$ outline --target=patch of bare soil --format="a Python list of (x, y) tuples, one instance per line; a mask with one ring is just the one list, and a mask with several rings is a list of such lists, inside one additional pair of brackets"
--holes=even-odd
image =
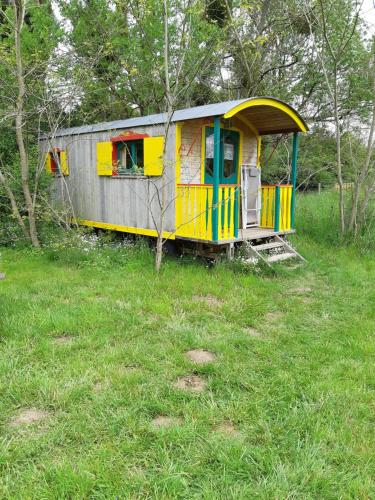
[(19, 414), (10, 421), (10, 426), (17, 427), (29, 425), (42, 420), (48, 417), (49, 413), (45, 411), (32, 408), (24, 409), (19, 412)]
[(118, 300), (115, 301), (117, 307), (124, 309), (130, 308), (131, 307), (131, 303), (130, 302), (118, 299)]
[(246, 327), (245, 329), (244, 327), (244, 332), (248, 335), (252, 337), (261, 337), (261, 333), (255, 329), (251, 327)]
[(99, 393), (103, 390), (104, 386), (105, 385), (101, 382), (100, 381), (96, 382), (93, 386), (93, 392), (95, 393)]
[(290, 288), (289, 293), (294, 294), (304, 294), (312, 292), (312, 288), (308, 287), (297, 287), (292, 289), (291, 290)]
[(278, 311), (273, 311), (275, 312), (269, 312), (265, 314), (265, 320), (268, 321), (272, 322), (281, 320), (283, 316), (282, 312)]
[(68, 333), (64, 333), (55, 337), (54, 336), (53, 343), (56, 345), (65, 345), (71, 343), (73, 339), (73, 335), (67, 334)]
[(162, 415), (159, 415), (153, 419), (151, 423), (154, 428), (167, 428), (180, 425), (182, 424), (182, 419), (178, 417), (170, 417)]
[(206, 364), (215, 361), (215, 355), (211, 352), (207, 350), (201, 349), (193, 349), (195, 350), (190, 350), (185, 353), (187, 358), (191, 361), (196, 363), (199, 364)]
[(216, 432), (220, 433), (229, 437), (239, 437), (240, 435), (239, 431), (235, 428), (231, 421), (227, 420), (225, 420), (219, 425), (215, 428), (215, 432)]
[(206, 388), (207, 382), (202, 378), (196, 375), (191, 375), (189, 376), (179, 377), (175, 383), (174, 382), (174, 387), (178, 389), (194, 392), (201, 392)]
[(200, 296), (202, 295), (193, 295), (192, 299), (197, 302), (202, 302), (211, 307), (216, 307), (221, 305), (225, 302), (224, 301), (212, 295)]

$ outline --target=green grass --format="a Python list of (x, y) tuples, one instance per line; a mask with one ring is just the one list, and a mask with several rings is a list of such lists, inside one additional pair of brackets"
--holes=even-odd
[[(90, 498), (244, 498), (370, 498), (375, 496), (374, 474), (375, 466), (375, 373), (374, 369), (375, 337), (374, 313), (375, 293), (375, 254), (360, 255), (354, 248), (333, 248), (321, 243), (309, 224), (294, 241), (309, 263), (298, 270), (281, 267), (274, 275), (247, 273), (227, 265), (208, 268), (200, 262), (167, 259), (159, 277), (154, 274), (150, 252), (140, 247), (123, 251), (105, 249), (92, 251), (81, 265), (81, 252), (71, 250), (41, 253), (2, 249), (1, 269), (8, 277), (0, 285), (0, 497), (21, 499)], [(195, 394), (175, 389), (172, 384), (179, 376), (196, 373), (207, 381), (207, 390)], [(183, 355), (191, 348), (206, 348), (217, 354), (215, 363), (197, 367)], [(27, 407), (48, 412), (48, 417), (31, 425), (11, 426), (12, 420)], [(155, 430), (150, 423), (157, 414), (183, 418), (180, 426)], [(227, 436), (215, 430), (222, 422), (230, 420), (239, 434)], [(208, 305), (196, 297), (215, 296), (219, 302)], [(261, 336), (250, 336), (247, 327), (255, 328)], [(59, 336), (65, 336), (70, 341), (55, 343)], [(308, 213), (309, 199), (301, 209)]]

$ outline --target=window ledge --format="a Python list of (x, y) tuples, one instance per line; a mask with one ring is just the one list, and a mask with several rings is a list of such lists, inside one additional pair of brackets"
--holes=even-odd
[(121, 174), (110, 177), (113, 179), (147, 179), (148, 177), (143, 174), (140, 174), (131, 173), (127, 174)]

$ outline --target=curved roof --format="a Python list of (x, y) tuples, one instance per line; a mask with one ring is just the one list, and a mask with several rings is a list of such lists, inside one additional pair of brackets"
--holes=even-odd
[[(300, 131), (305, 132), (309, 129), (301, 116), (291, 106), (286, 103), (271, 97), (253, 97), (251, 98), (229, 101), (183, 109), (174, 111), (172, 121), (176, 122), (208, 117), (219, 116), (228, 119), (236, 115), (261, 135), (284, 132), (289, 132)], [(135, 127), (155, 125), (165, 123), (167, 119), (167, 113), (161, 113), (145, 116), (81, 126), (71, 128), (61, 129), (56, 132), (55, 137), (70, 135), (86, 134), (110, 130), (123, 129)]]

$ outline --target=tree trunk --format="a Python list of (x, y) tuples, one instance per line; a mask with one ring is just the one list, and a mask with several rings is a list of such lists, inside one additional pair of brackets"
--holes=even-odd
[(28, 214), (30, 239), (34, 247), (40, 247), (35, 220), (35, 215), (29, 182), (29, 164), (25, 144), (23, 131), (24, 125), (23, 121), (24, 117), (24, 113), (25, 83), (24, 79), (21, 46), (21, 32), (24, 20), (25, 12), (25, 5), (24, 0), (13, 0), (13, 7), (15, 19), (15, 42), (16, 64), (16, 69), (18, 88), (15, 113), (16, 138), (19, 152), (22, 184), (23, 193)]
[[(373, 153), (373, 148), (375, 129), (375, 76), (373, 73), (373, 85), (372, 89), (373, 99), (372, 118), (367, 145), (366, 157), (355, 185), (354, 194), (352, 203), (350, 220), (349, 224), (349, 228), (356, 236), (359, 229), (358, 225), (360, 225), (364, 220), (371, 191), (371, 184), (368, 178), (369, 175), (371, 158)], [(368, 180), (368, 185), (366, 186), (365, 195), (360, 208), (360, 224), (357, 219), (359, 207), (359, 202), (361, 190), (366, 179)], [(374, 57), (372, 67), (374, 74), (375, 64), (375, 59)], [(373, 50), (375, 50), (375, 42), (374, 46)]]
[(167, 119), (163, 155), (163, 168), (161, 182), (161, 192), (160, 215), (160, 224), (158, 230), (158, 234), (156, 248), (155, 268), (158, 273), (160, 270), (162, 261), (163, 241), (164, 221), (166, 206), (166, 147), (170, 124), (173, 114), (173, 97), (170, 90), (169, 67), (169, 47), (168, 24), (168, 0), (163, 0), (164, 12), (164, 60), (165, 82), (165, 95), (167, 106)]
[(334, 83), (333, 87), (334, 99), (334, 110), (335, 128), (336, 140), (337, 172), (337, 176), (339, 188), (339, 204), (340, 226), (340, 230), (342, 236), (345, 232), (345, 208), (344, 199), (343, 178), (342, 173), (341, 150), (341, 139), (340, 122), (338, 110), (337, 85), (337, 68), (335, 64), (334, 77)]
[(14, 194), (1, 170), (0, 171), (0, 181), (3, 185), (6, 193), (11, 204), (12, 210), (13, 215), (15, 216), (21, 228), (26, 239), (31, 240), (30, 235), (20, 214)]

